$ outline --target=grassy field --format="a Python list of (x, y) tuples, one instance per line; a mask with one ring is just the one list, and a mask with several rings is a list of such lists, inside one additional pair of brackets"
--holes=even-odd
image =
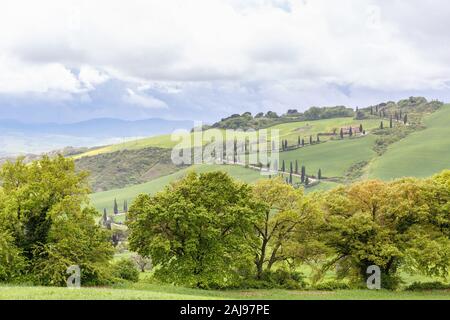
[[(345, 127), (358, 127), (362, 124), (364, 130), (370, 131), (371, 129), (378, 128), (380, 124), (380, 120), (378, 119), (356, 120), (348, 117), (346, 118), (337, 118), (321, 120), (288, 123), (277, 125), (270, 128), (280, 130), (280, 139), (287, 139), (290, 145), (297, 144), (299, 136), (305, 139), (305, 143), (309, 141), (309, 136), (311, 136), (315, 139), (318, 133), (329, 133), (333, 132), (333, 129), (337, 129), (337, 133), (339, 136), (340, 128)], [(328, 140), (327, 136), (322, 136), (320, 140)]]
[(139, 193), (148, 193), (153, 194), (163, 189), (166, 185), (183, 177), (188, 172), (192, 170), (199, 173), (215, 171), (220, 170), (228, 173), (233, 177), (244, 182), (253, 182), (264, 177), (258, 171), (244, 168), (245, 167), (230, 165), (195, 165), (188, 168), (166, 176), (155, 179), (146, 183), (135, 185), (129, 187), (91, 194), (91, 203), (97, 210), (102, 211), (105, 207), (111, 214), (113, 206), (113, 202), (115, 198), (120, 205), (126, 199), (130, 205), (132, 201)]
[(220, 291), (192, 289), (167, 285), (161, 285), (141, 283), (135, 284), (128, 284), (111, 288), (88, 288), (74, 289), (50, 287), (1, 286), (0, 287), (0, 300), (41, 299), (49, 300), (54, 299), (60, 300), (69, 299), (92, 300), (132, 300), (195, 300), (212, 299), (219, 300), (223, 299), (244, 300), (260, 299), (275, 300), (377, 300), (381, 299), (392, 300), (414, 299), (421, 300), (450, 300), (450, 292), (446, 291), (433, 291), (411, 292), (402, 291), (394, 292), (382, 290), (378, 291), (366, 290), (309, 291), (281, 290), (282, 289), (260, 290), (236, 290)]
[(391, 145), (383, 156), (373, 160), (369, 168), (369, 177), (387, 180), (405, 176), (426, 177), (434, 174), (446, 169), (450, 169), (450, 127), (449, 123), (450, 117), (450, 105), (445, 105), (441, 109), (425, 118), (424, 122), (426, 129), (412, 134), (398, 142)]
[(280, 159), (286, 161), (286, 166), (288, 166), (290, 161), (294, 162), (298, 160), (299, 166), (306, 165), (307, 174), (316, 175), (320, 167), (323, 177), (342, 177), (352, 165), (362, 161), (368, 161), (377, 154), (371, 149), (376, 138), (372, 134), (368, 136), (350, 139), (331, 141), (314, 146), (302, 148), (287, 152), (280, 153)]

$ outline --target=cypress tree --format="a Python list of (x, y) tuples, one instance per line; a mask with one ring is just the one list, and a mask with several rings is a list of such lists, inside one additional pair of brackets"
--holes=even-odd
[(282, 164), (282, 169), (281, 167), (282, 172), (285, 172), (285, 162), (283, 159)]
[(296, 160), (295, 163), (295, 173), (298, 174), (298, 160)]
[(290, 172), (292, 175), (293, 171), (293, 164), (291, 160), (290, 165)]
[(393, 128), (393, 119), (391, 115), (390, 120), (390, 128)]
[(363, 126), (361, 123), (359, 128), (360, 132), (361, 134), (363, 131)]
[(299, 135), (298, 137), (298, 146), (302, 145), (301, 144), (301, 139)]
[(117, 215), (119, 212), (117, 202), (115, 198), (114, 200), (114, 208), (113, 210), (115, 215)]
[(293, 182), (292, 170), (289, 175), (289, 184), (292, 184)]
[(301, 171), (301, 183), (304, 183), (305, 181), (306, 170), (305, 166), (302, 166)]
[(380, 129), (384, 129), (384, 125), (382, 120), (380, 124)]
[(128, 209), (127, 200), (124, 200), (123, 208), (123, 212), (126, 213), (128, 212)]
[(344, 137), (343, 127), (342, 129), (341, 127), (340, 134), (341, 139), (345, 138)]
[(318, 178), (320, 181), (322, 177), (322, 173), (320, 168), (319, 167), (318, 174)]
[(310, 144), (311, 146), (313, 144), (313, 140), (311, 134), (310, 136), (310, 140), (309, 138)]
[(106, 224), (107, 218), (107, 212), (106, 208), (104, 208), (103, 213), (102, 220), (104, 225)]
[(305, 145), (305, 141), (306, 140), (302, 139), (302, 144), (303, 148)]
[(406, 125), (408, 121), (408, 118), (406, 113), (404, 116), (404, 124)]

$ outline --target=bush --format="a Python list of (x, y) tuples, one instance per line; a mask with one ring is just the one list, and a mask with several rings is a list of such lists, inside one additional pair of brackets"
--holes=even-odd
[(350, 289), (351, 287), (348, 283), (336, 281), (329, 281), (321, 283), (320, 283), (314, 286), (313, 289), (318, 290), (328, 291), (339, 290), (343, 290)]
[(442, 282), (437, 281), (435, 282), (425, 282), (423, 283), (419, 282), (415, 282), (408, 286), (405, 290), (410, 291), (414, 291), (433, 290), (450, 290), (450, 285), (442, 283)]
[(139, 279), (139, 272), (136, 267), (134, 262), (132, 260), (128, 259), (121, 259), (113, 264), (113, 273), (114, 277), (121, 279), (126, 280), (133, 282), (137, 282)]

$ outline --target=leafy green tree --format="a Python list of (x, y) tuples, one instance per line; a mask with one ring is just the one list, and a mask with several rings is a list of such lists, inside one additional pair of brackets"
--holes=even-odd
[[(256, 183), (253, 189), (253, 197), (257, 201), (259, 210), (261, 209), (263, 218), (259, 220), (255, 225), (258, 238), (257, 242), (248, 242), (250, 245), (255, 255), (256, 277), (260, 280), (264, 272), (269, 272), (275, 265), (288, 261), (292, 261), (299, 257), (301, 252), (306, 253), (304, 249), (308, 244), (306, 234), (312, 230), (312, 224), (315, 223), (317, 216), (317, 210), (308, 199), (303, 194), (303, 189), (296, 189), (291, 186), (284, 183), (282, 179), (278, 178), (269, 180), (261, 180)], [(303, 238), (299, 242), (299, 236)], [(307, 258), (303, 254), (302, 259)]]
[(0, 228), (12, 238), (18, 253), (24, 260), (26, 264), (23, 274), (37, 283), (47, 285), (64, 285), (67, 277), (66, 270), (70, 265), (79, 265), (82, 270), (82, 283), (89, 284), (104, 282), (108, 277), (107, 269), (113, 254), (113, 250), (109, 240), (109, 234), (94, 222), (98, 212), (87, 205), (89, 190), (87, 183), (87, 174), (83, 172), (77, 174), (73, 160), (58, 156), (53, 159), (45, 156), (41, 159), (26, 165), (21, 157), (15, 163), (9, 162), (5, 163), (0, 170), (0, 178), (3, 182), (2, 187), (3, 201), (0, 212)]
[(196, 287), (208, 287), (212, 285), (227, 285), (237, 276), (236, 271), (240, 266), (248, 266), (252, 258), (249, 254), (248, 244), (254, 236), (253, 228), (258, 219), (259, 211), (255, 209), (251, 189), (248, 185), (235, 182), (224, 172), (212, 172), (198, 175), (192, 171), (186, 177), (153, 196), (140, 194), (129, 209), (128, 225), (130, 230), (129, 243), (131, 249), (143, 256), (151, 258), (156, 267), (155, 276), (159, 279), (172, 283)]
[(432, 218), (436, 215), (429, 209), (435, 204), (437, 208), (442, 200), (437, 194), (435, 183), (413, 179), (401, 179), (390, 183), (378, 181), (370, 181), (358, 182), (347, 188), (339, 188), (328, 193), (325, 198), (324, 205), (326, 214), (324, 227), (325, 243), (335, 250), (335, 256), (329, 261), (347, 266), (342, 270), (347, 270), (352, 277), (361, 280), (365, 279), (367, 268), (372, 265), (376, 265), (380, 267), (382, 274), (381, 283), (383, 288), (393, 289), (399, 285), (399, 269), (402, 267), (410, 270), (419, 271), (427, 275), (444, 276), (448, 274), (448, 266), (450, 262), (450, 240), (441, 227)]

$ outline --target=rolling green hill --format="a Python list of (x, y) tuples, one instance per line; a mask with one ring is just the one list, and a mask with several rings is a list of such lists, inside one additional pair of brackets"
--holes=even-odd
[(426, 177), (443, 170), (450, 168), (450, 105), (445, 105), (439, 110), (429, 116), (425, 117), (424, 122), (426, 129), (411, 134), (407, 137), (391, 145), (383, 156), (373, 160), (369, 167), (369, 177), (387, 180), (405, 176)]

